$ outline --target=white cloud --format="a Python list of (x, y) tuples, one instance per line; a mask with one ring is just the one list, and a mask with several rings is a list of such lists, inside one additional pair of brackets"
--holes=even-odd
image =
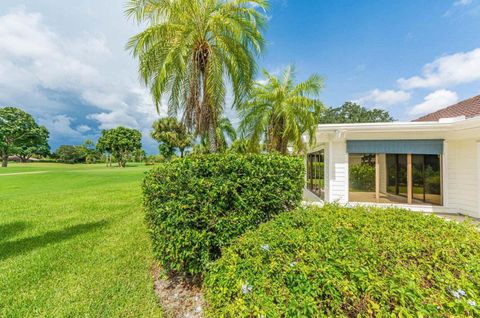
[(124, 110), (115, 111), (98, 113), (91, 114), (86, 117), (89, 119), (97, 120), (100, 123), (99, 128), (102, 129), (110, 129), (120, 125), (132, 128), (137, 128), (139, 127), (138, 123), (134, 117), (127, 114)]
[(398, 83), (402, 89), (429, 88), (445, 88), (454, 85), (472, 82), (480, 80), (480, 48), (478, 48), (468, 52), (462, 52), (450, 55), (443, 56), (424, 66), (422, 70), (422, 75), (408, 78), (399, 78)]
[[(49, 26), (44, 15), (36, 12), (29, 12), (23, 6), (0, 16), (0, 83), (0, 103), (21, 107), (36, 116), (51, 132), (52, 138), (72, 140), (77, 137), (79, 143), (87, 135), (99, 130), (92, 124), (85, 125), (85, 121), (97, 121), (100, 129), (112, 128), (121, 125), (142, 130), (146, 140), (153, 121), (158, 117), (148, 91), (139, 84), (136, 74), (136, 62), (122, 49), (129, 35), (125, 31), (122, 37), (112, 33), (109, 38), (95, 30), (91, 34), (82, 25), (80, 33), (66, 32), (67, 36)], [(162, 114), (166, 115), (166, 109), (162, 106)], [(135, 28), (128, 30), (135, 34)], [(124, 16), (119, 16), (124, 21)]]
[(472, 0), (457, 0), (454, 2), (454, 6), (466, 6), (471, 4), (472, 2)]
[(457, 93), (449, 90), (441, 89), (443, 90), (438, 90), (431, 93), (425, 97), (423, 102), (414, 106), (409, 112), (409, 115), (414, 116), (418, 116), (423, 115), (434, 112), (445, 107), (452, 105), (458, 102), (459, 100)]
[(369, 106), (378, 107), (385, 107), (389, 106), (404, 103), (411, 99), (411, 94), (408, 92), (400, 90), (383, 90), (375, 89), (366, 93), (366, 94), (355, 101), (360, 104)]
[(93, 130), (87, 125), (83, 124), (78, 126), (77, 125), (76, 130), (81, 133), (87, 132)]
[(63, 136), (67, 138), (82, 138), (82, 134), (79, 131), (72, 128), (72, 122), (75, 120), (69, 116), (65, 114), (60, 114), (60, 115), (40, 117), (38, 121), (42, 125), (46, 126), (50, 133), (50, 135), (58, 134)]

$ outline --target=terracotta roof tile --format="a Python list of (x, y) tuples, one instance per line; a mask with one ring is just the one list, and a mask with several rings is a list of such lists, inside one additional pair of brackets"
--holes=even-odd
[(437, 111), (419, 118), (413, 121), (438, 121), (443, 118), (451, 118), (461, 116), (465, 116), (466, 118), (470, 118), (480, 116), (480, 95), (468, 99), (460, 102), (456, 104)]

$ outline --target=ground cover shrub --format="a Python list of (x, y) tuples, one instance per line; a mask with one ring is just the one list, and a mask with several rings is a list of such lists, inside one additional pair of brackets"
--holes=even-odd
[(429, 216), (396, 209), (350, 208), (328, 205), (324, 208), (310, 207), (283, 214), (253, 230), (246, 233), (229, 247), (223, 250), (222, 257), (210, 267), (204, 281), (209, 316), (214, 317), (466, 317), (480, 317), (480, 233), (473, 225), (448, 222), (435, 216)]
[(229, 244), (248, 229), (252, 229), (282, 212), (296, 208), (301, 202), (304, 179), (304, 167), (302, 158), (275, 154), (263, 155), (218, 154), (193, 156), (164, 163), (153, 169), (146, 175), (143, 185), (144, 203), (146, 210), (146, 218), (152, 238), (154, 254), (166, 270), (200, 276), (208, 264), (220, 256), (221, 248)]

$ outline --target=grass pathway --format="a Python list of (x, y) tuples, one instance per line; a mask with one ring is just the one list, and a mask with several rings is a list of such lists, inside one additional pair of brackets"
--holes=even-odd
[(106, 168), (102, 165), (78, 166), (50, 164), (14, 165), (0, 171), (0, 226), (0, 317), (160, 317), (161, 313), (154, 294), (150, 268), (152, 261), (148, 236), (142, 219), (140, 183), (146, 167), (140, 166), (123, 169)]

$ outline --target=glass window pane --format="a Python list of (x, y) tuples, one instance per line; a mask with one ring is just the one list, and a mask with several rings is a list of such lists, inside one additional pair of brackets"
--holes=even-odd
[(424, 173), (425, 187), (425, 202), (426, 202), (438, 205), (442, 205), (441, 182), (441, 163), (440, 156), (436, 155), (425, 155)]
[(376, 187), (375, 158), (375, 154), (349, 154), (349, 200), (353, 202), (376, 202)]
[(407, 155), (392, 154), (388, 154), (386, 159), (387, 169), (387, 190), (386, 199), (385, 199), (387, 203), (399, 203), (403, 204), (408, 202), (407, 195)]

